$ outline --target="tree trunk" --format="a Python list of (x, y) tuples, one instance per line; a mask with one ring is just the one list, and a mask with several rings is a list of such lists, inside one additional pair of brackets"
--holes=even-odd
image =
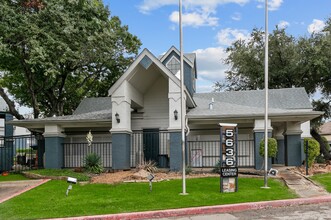
[(319, 142), (320, 146), (320, 153), (323, 154), (324, 159), (327, 160), (331, 160), (331, 156), (330, 152), (328, 152), (327, 148), (326, 148), (324, 140), (322, 138), (315, 128), (312, 128), (311, 130), (311, 134), (314, 139)]

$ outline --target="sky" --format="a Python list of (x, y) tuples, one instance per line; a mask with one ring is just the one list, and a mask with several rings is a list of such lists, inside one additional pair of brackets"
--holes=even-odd
[[(183, 47), (185, 53), (196, 53), (197, 57), (198, 78), (197, 83), (197, 92), (211, 92), (216, 81), (224, 80), (225, 75), (224, 71), (229, 68), (223, 64), (223, 60), (227, 57), (225, 50), (234, 41), (240, 39), (247, 39), (254, 28), (265, 30), (265, 19), (264, 0), (183, 0)], [(173, 45), (179, 49), (178, 0), (103, 0), (104, 4), (108, 6), (112, 16), (118, 16), (124, 25), (128, 25), (129, 32), (137, 36), (142, 42), (140, 52), (145, 48), (149, 49), (156, 56), (163, 54)], [(321, 31), (325, 24), (326, 19), (331, 17), (331, 0), (269, 0), (269, 32), (275, 29), (276, 25), (286, 28), (286, 32), (296, 37), (310, 36), (311, 33)]]

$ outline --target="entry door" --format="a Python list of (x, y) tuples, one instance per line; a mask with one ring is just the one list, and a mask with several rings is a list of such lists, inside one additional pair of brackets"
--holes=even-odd
[(151, 160), (157, 162), (158, 162), (159, 148), (159, 129), (144, 129), (143, 131), (143, 135), (144, 153), (145, 159), (146, 161)]

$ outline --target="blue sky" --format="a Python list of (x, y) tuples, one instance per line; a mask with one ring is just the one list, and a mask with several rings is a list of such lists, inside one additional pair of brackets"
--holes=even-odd
[[(248, 37), (253, 28), (259, 28), (264, 29), (264, 0), (183, 0), (183, 20), (184, 52), (195, 52), (197, 56), (198, 75), (197, 88), (198, 92), (207, 92), (212, 91), (212, 86), (215, 81), (224, 79), (224, 72), (228, 67), (222, 64), (222, 59), (227, 58), (224, 49), (237, 39), (244, 39)], [(173, 45), (179, 48), (178, 11), (178, 0), (104, 0), (104, 4), (109, 6), (112, 15), (119, 16), (123, 24), (129, 26), (129, 31), (139, 37), (143, 44), (141, 50), (146, 47), (157, 56), (165, 52)], [(309, 36), (312, 31), (318, 32), (323, 28), (325, 20), (331, 16), (331, 0), (269, 0), (269, 31), (272, 31), (277, 24), (282, 27), (286, 27), (287, 32), (295, 36)]]

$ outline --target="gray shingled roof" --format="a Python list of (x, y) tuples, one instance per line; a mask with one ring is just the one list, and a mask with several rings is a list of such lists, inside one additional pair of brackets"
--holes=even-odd
[[(193, 98), (197, 105), (195, 109), (190, 110), (188, 114), (189, 117), (204, 116), (225, 116), (247, 115), (247, 116), (260, 115), (264, 113), (264, 90), (252, 90), (250, 91), (235, 91), (231, 92), (209, 93), (200, 93), (194, 94)], [(311, 111), (312, 107), (304, 88), (291, 88), (285, 89), (269, 90), (269, 114), (275, 114), (296, 113), (300, 111)], [(209, 104), (213, 97), (214, 99), (213, 109), (209, 111)]]
[(82, 101), (74, 112), (73, 114), (75, 115), (79, 114), (88, 113), (106, 110), (111, 110), (112, 106), (111, 99), (111, 97), (99, 97), (95, 98), (86, 98), (82, 100)]

